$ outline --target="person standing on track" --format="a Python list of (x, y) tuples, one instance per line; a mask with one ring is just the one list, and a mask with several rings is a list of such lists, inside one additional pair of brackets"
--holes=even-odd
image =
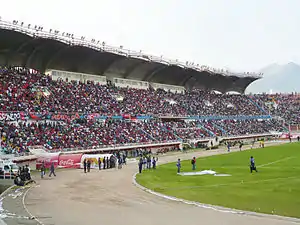
[(127, 157), (124, 153), (123, 155), (123, 164), (126, 165), (126, 159)]
[(110, 165), (110, 161), (108, 157), (106, 159), (106, 167), (107, 169), (111, 168)]
[(242, 140), (239, 144), (239, 150), (242, 151), (243, 144)]
[(143, 168), (145, 171), (147, 164), (147, 160), (145, 156), (144, 155), (143, 162), (143, 167), (145, 168)]
[(31, 176), (30, 169), (29, 165), (26, 165), (25, 169), (26, 173), (26, 178), (27, 180), (31, 180)]
[(99, 156), (98, 161), (98, 165), (100, 171), (101, 169), (101, 158)]
[(84, 165), (84, 173), (86, 173), (87, 167), (87, 162), (85, 158), (83, 163)]
[(142, 156), (139, 160), (138, 166), (139, 168), (139, 173), (142, 173), (143, 165), (143, 161)]
[(42, 180), (45, 174), (45, 166), (44, 162), (42, 162), (41, 169), (41, 176)]
[(89, 159), (87, 162), (87, 172), (90, 172), (91, 166), (91, 161)]
[(264, 140), (262, 140), (261, 144), (262, 146), (260, 147), (264, 148), (265, 147)]
[(152, 156), (148, 155), (146, 161), (147, 159), (147, 169), (151, 169), (151, 157)]
[(106, 158), (104, 156), (103, 161), (103, 169), (106, 169)]
[(122, 169), (122, 158), (120, 156), (118, 159), (118, 169)]
[(55, 171), (54, 162), (52, 162), (50, 168), (50, 172), (49, 176), (50, 178), (52, 174), (56, 177)]
[(255, 144), (255, 138), (252, 142), (251, 147), (251, 149), (253, 149)]

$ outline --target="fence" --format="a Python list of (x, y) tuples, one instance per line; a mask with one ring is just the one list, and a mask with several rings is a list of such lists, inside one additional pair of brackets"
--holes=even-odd
[(300, 131), (300, 124), (296, 124), (294, 125), (290, 125), (290, 130), (293, 131)]
[(0, 174), (0, 180), (4, 179), (5, 180), (11, 180), (15, 178), (15, 174), (12, 172), (1, 171), (3, 172), (1, 173)]
[(135, 148), (154, 147), (158, 146), (162, 146), (177, 145), (183, 143), (180, 141), (176, 141), (172, 140), (174, 141), (155, 142), (139, 143), (122, 144), (110, 145), (104, 145), (96, 146), (92, 148), (83, 148), (85, 147), (77, 148), (68, 148), (51, 150), (51, 152), (73, 153), (78, 152), (87, 152), (104, 151), (123, 150)]

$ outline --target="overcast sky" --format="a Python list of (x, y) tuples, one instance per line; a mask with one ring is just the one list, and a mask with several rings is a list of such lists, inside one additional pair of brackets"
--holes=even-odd
[(9, 0), (1, 2), (1, 16), (3, 20), (17, 20), (50, 28), (85, 36), (117, 46), (122, 45), (126, 48), (138, 50), (164, 57), (184, 61), (188, 61), (220, 68), (229, 68), (235, 71), (254, 71), (275, 62), (280, 63), (295, 62), (300, 64), (300, 0), (168, 0), (53, 0), (49, 1), (37, 0)]

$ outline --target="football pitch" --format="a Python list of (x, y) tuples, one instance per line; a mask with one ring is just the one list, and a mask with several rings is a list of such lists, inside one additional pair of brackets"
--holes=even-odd
[[(198, 175), (188, 176), (177, 175), (177, 171), (176, 162), (165, 164), (160, 166), (155, 170), (146, 170), (141, 174), (137, 174), (137, 182), (146, 187), (154, 191), (164, 194), (180, 198), (203, 203), (250, 211), (300, 218), (300, 143), (292, 143), (288, 144), (263, 148), (207, 157), (203, 158), (198, 158), (196, 164), (196, 171), (208, 170), (212, 170), (220, 174), (227, 174), (231, 176)], [(191, 160), (182, 161), (181, 172), (192, 172)], [(255, 158), (256, 165), (258, 172), (250, 173), (249, 165), (251, 155)]]

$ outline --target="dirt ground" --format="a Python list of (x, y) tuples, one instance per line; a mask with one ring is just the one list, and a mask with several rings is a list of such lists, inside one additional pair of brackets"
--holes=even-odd
[[(87, 225), (98, 224), (115, 225), (119, 224), (126, 225), (133, 225), (137, 224), (150, 225), (163, 225), (170, 224), (175, 225), (192, 224), (219, 225), (277, 225), (300, 224), (299, 222), (266, 215), (240, 215), (202, 208), (195, 206), (169, 200), (155, 196), (144, 191), (133, 185), (132, 178), (133, 174), (137, 171), (137, 163), (131, 163), (120, 170), (113, 169), (99, 171), (94, 169), (88, 174), (84, 174), (82, 170), (65, 170), (57, 171), (57, 177), (47, 178), (43, 180), (37, 177), (35, 178), (38, 185), (30, 190), (26, 196), (25, 203), (29, 211), (43, 224), (48, 225), (52, 224), (59, 225)], [(189, 159), (194, 156), (198, 157), (222, 153), (225, 150), (215, 150), (211, 151), (203, 151), (191, 153), (183, 153), (173, 154), (159, 158), (158, 164), (168, 162), (174, 161), (179, 157), (182, 159)]]

